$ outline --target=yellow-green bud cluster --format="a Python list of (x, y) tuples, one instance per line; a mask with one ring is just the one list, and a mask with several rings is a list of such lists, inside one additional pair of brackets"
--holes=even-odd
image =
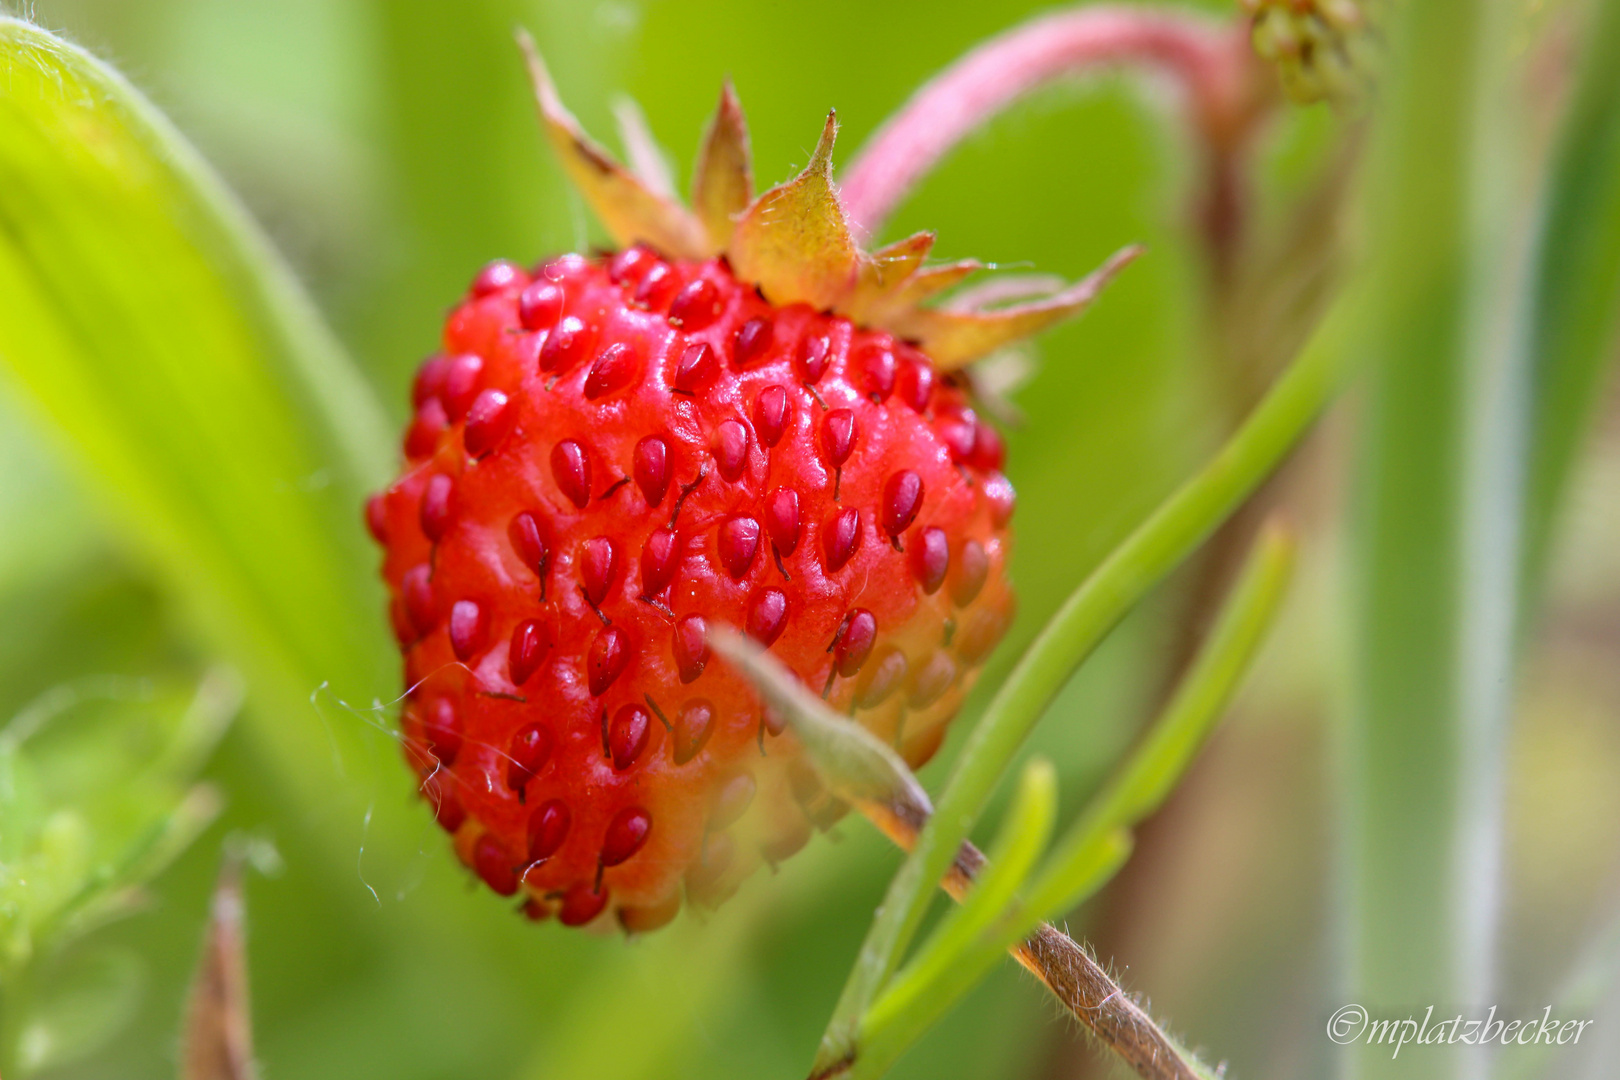
[(1285, 92), (1302, 105), (1326, 100), (1341, 108), (1354, 109), (1364, 102), (1371, 88), (1382, 45), (1381, 25), (1385, 0), (1243, 0), (1252, 20), (1252, 43), (1258, 55), (1276, 64)]

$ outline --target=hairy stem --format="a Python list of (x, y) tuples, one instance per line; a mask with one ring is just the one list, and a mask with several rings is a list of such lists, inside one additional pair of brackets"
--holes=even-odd
[[(1210, 153), (1209, 166), (1219, 178), (1231, 181), (1230, 155), (1245, 142), (1264, 98), (1243, 24), (1222, 23), (1180, 12), (1105, 5), (1063, 11), (1030, 21), (978, 46), (924, 86), (876, 133), (842, 178), (840, 193), (851, 219), (864, 231), (874, 234), (901, 199), (948, 151), (985, 122), (1028, 93), (1048, 83), (1110, 64), (1126, 64), (1168, 75), (1182, 91), (1192, 124)], [(1207, 212), (1223, 219), (1208, 226), (1223, 232), (1235, 191), (1225, 183), (1215, 185), (1216, 198)]]
[[(1209, 1080), (1211, 1074), (1154, 1022), (1147, 1012), (1074, 939), (1045, 922), (1027, 939), (1008, 951), (1047, 988), (1065, 1009), (1144, 1080)], [(903, 802), (885, 803), (862, 801), (856, 805), (879, 830), (903, 850), (910, 851), (929, 814), (926, 807)], [(971, 841), (964, 841), (940, 886), (955, 902), (962, 903), (985, 864), (984, 855)], [(849, 1062), (819, 1074), (814, 1080), (830, 1080), (843, 1074)]]

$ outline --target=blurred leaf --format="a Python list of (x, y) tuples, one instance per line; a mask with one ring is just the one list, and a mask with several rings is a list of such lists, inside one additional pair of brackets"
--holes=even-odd
[(1596, 408), (1603, 375), (1615, 355), (1617, 324), (1620, 319), (1620, 6), (1603, 2), (1590, 7), (1584, 57), (1572, 102), (1562, 130), (1546, 192), (1540, 240), (1531, 283), (1529, 353), (1532, 370), (1532, 457), (1529, 462), (1528, 521), (1530, 537), (1526, 553), (1531, 579), (1539, 577), (1557, 508), (1575, 457)]
[(251, 1013), (249, 1008), (243, 900), (239, 865), (230, 861), (222, 872), (213, 897), (207, 932), (192, 989), (182, 1036), (180, 1080), (252, 1080), (257, 1074), (253, 1062)]
[(386, 653), (375, 615), (379, 602), (356, 519), (362, 491), (386, 477), (392, 458), (380, 410), (310, 305), (246, 215), (171, 125), (114, 71), (81, 50), (21, 20), (0, 19), (0, 64), (8, 89), (0, 104), (0, 360), (95, 493), (118, 513), (115, 534), (154, 568), (196, 630), (240, 665), (263, 704), (265, 743), (280, 753), (290, 778), (315, 792), (318, 778), (290, 764), (325, 757), (328, 743), (310, 716), (308, 696), (325, 679), (357, 697), (378, 685)]
[(138, 888), (164, 868), (219, 811), (219, 796), (208, 786), (192, 786), (192, 779), (238, 707), (240, 689), (229, 675), (215, 673), (192, 691), (122, 679), (89, 680), (52, 689), (10, 720), (0, 732), (0, 916), (0, 976), (15, 973), (42, 949), (58, 946), (132, 907)]
[(30, 1002), (18, 1041), (16, 1060), (21, 1073), (27, 1075), (71, 1065), (95, 1053), (125, 1027), (134, 1016), (145, 982), (142, 961), (127, 951), (106, 950), (77, 957), (49, 974)]

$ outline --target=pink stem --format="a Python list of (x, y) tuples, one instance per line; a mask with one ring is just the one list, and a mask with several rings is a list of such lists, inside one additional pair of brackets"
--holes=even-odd
[(1072, 76), (1109, 63), (1128, 63), (1165, 73), (1180, 85), (1197, 128), (1219, 157), (1241, 139), (1252, 111), (1251, 58), (1243, 24), (1217, 23), (1180, 12), (1120, 6), (1090, 6), (1034, 19), (977, 47), (924, 86), (870, 139), (839, 185), (843, 203), (852, 220), (868, 235), (874, 234), (910, 188), (958, 142), (1022, 96), (1055, 79)]

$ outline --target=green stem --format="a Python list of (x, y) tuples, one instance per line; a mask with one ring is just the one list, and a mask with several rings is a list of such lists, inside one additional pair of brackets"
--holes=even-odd
[(1033, 643), (991, 703), (963, 749), (935, 813), (895, 878), (870, 930), (822, 1042), (816, 1068), (826, 1069), (849, 1056), (860, 1018), (891, 974), (916, 932), (935, 881), (940, 881), (1018, 748), (1072, 672), (1130, 609), (1235, 509), (1276, 468), (1333, 395), (1340, 382), (1343, 332), (1348, 320), (1348, 301), (1341, 300), (1299, 357), (1221, 450), (1147, 519), (1074, 592)]

